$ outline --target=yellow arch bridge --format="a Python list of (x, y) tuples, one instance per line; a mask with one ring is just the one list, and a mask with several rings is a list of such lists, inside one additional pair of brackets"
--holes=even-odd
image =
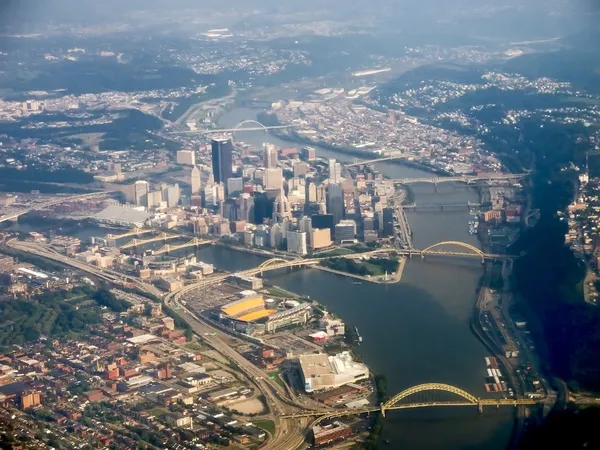
[(325, 420), (344, 416), (357, 415), (368, 413), (379, 412), (385, 417), (387, 411), (394, 410), (434, 407), (477, 407), (479, 412), (483, 412), (484, 406), (509, 406), (516, 407), (526, 405), (532, 405), (543, 402), (545, 399), (530, 399), (526, 398), (512, 399), (484, 399), (478, 398), (464, 390), (448, 384), (436, 383), (428, 383), (411, 387), (401, 392), (379, 406), (349, 409), (335, 409), (305, 411), (301, 413), (281, 416), (283, 419), (314, 418), (311, 427)]

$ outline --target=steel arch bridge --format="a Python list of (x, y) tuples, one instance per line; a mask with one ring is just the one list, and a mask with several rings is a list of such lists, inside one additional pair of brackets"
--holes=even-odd
[(479, 404), (479, 399), (467, 392), (457, 387), (451, 385), (439, 383), (426, 383), (409, 388), (401, 392), (382, 405), (383, 410), (391, 409), (399, 405), (401, 401), (410, 396), (416, 394), (423, 392), (438, 391), (448, 392), (456, 395), (475, 405)]
[[(393, 410), (412, 409), (431, 407), (477, 407), (481, 413), (484, 406), (510, 406), (514, 407), (537, 404), (545, 399), (528, 399), (524, 398), (514, 399), (481, 399), (458, 387), (442, 383), (427, 383), (408, 388), (378, 406), (372, 406), (350, 409), (341, 409), (311, 410), (296, 414), (284, 415), (282, 419), (315, 418), (308, 427), (312, 427), (324, 420), (346, 416), (366, 414), (379, 412), (385, 417), (387, 411)], [(458, 398), (454, 400), (435, 399), (427, 398), (423, 400), (419, 394), (434, 394), (438, 392), (452, 394)]]
[(265, 131), (269, 129), (266, 126), (260, 122), (256, 120), (251, 119), (247, 119), (237, 124), (233, 129), (233, 134), (237, 131), (243, 131), (243, 126), (248, 124), (257, 125), (259, 129), (260, 128), (263, 128)]
[(292, 261), (283, 259), (281, 258), (272, 258), (268, 260), (259, 265), (256, 269), (264, 270), (283, 264), (287, 265), (292, 263)]
[[(444, 241), (431, 245), (420, 252), (422, 256), (431, 255), (465, 256), (472, 256), (484, 258), (486, 254), (475, 246), (459, 241)], [(455, 251), (454, 247), (458, 247), (461, 251)]]

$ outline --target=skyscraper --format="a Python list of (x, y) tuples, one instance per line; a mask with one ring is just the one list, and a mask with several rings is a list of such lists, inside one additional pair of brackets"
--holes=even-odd
[(134, 201), (137, 206), (148, 206), (147, 196), (149, 191), (149, 184), (145, 181), (140, 180), (135, 182), (134, 187)]
[(266, 143), (264, 147), (264, 164), (265, 168), (277, 168), (277, 149), (274, 145)]
[(342, 168), (340, 163), (339, 163), (334, 159), (329, 159), (329, 182), (332, 183), (337, 184), (341, 182), (341, 176)]
[(283, 184), (283, 173), (281, 168), (270, 168), (264, 170), (263, 184), (266, 190), (278, 190), (282, 188)]
[(194, 166), (191, 171), (191, 191), (192, 195), (195, 195), (200, 193), (201, 187), (201, 173), (200, 169), (196, 166)]
[(227, 138), (220, 139), (213, 139), (211, 143), (212, 149), (212, 164), (214, 179), (215, 183), (226, 183), (227, 179), (232, 177), (232, 172), (233, 145), (231, 139)]
[(334, 221), (334, 225), (338, 224), (344, 217), (344, 205), (343, 194), (342, 190), (340, 186), (336, 184), (329, 184), (327, 191), (327, 211), (333, 215)]
[(243, 193), (240, 197), (239, 202), (240, 214), (238, 218), (247, 222), (254, 222), (254, 199), (251, 195), (247, 193)]
[(288, 199), (285, 195), (284, 191), (282, 186), (279, 194), (275, 200), (273, 210), (273, 221), (276, 223), (281, 223), (285, 219), (289, 219), (291, 216), (291, 212), (290, 205)]

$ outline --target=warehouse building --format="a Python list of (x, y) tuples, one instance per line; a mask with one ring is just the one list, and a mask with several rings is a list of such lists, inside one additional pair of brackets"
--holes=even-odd
[(334, 422), (336, 423), (324, 426), (317, 425), (313, 427), (314, 446), (326, 445), (335, 441), (342, 440), (352, 435), (352, 428), (348, 425), (338, 422)]
[(302, 355), (298, 358), (300, 366), (300, 370), (306, 392), (311, 392), (319, 390), (335, 388), (349, 383), (353, 383), (364, 380), (369, 379), (369, 370), (366, 365), (353, 361), (350, 352), (346, 351), (334, 356), (329, 356), (325, 354), (312, 354)]

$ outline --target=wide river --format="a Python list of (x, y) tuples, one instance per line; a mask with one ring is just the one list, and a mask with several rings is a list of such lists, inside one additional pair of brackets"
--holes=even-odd
[[(393, 285), (367, 284), (354, 284), (352, 279), (316, 270), (305, 270), (269, 275), (268, 281), (300, 294), (307, 295), (325, 305), (350, 325), (358, 327), (364, 341), (359, 349), (362, 358), (375, 373), (387, 375), (389, 393), (393, 394), (414, 385), (431, 382), (448, 383), (462, 388), (478, 396), (485, 396), (484, 379), (486, 372), (484, 357), (490, 354), (470, 331), (469, 322), (476, 298), (476, 291), (482, 268), (479, 262), (432, 261), (413, 259), (406, 266), (401, 283)], [(395, 412), (387, 417), (383, 437), (391, 441), (387, 448), (437, 450), (460, 449), (505, 449), (509, 443), (514, 412), (490, 410), (479, 416), (474, 407), (457, 411), (445, 409)], [(478, 245), (477, 238), (468, 234), (469, 213), (467, 209), (456, 211), (410, 212), (408, 216), (414, 236), (414, 246), (419, 249), (441, 241), (456, 240)], [(414, 187), (416, 204), (454, 204), (477, 200), (477, 193), (462, 188), (442, 185), (436, 193), (431, 185), (422, 184)], [(219, 268), (233, 270), (256, 266), (261, 261), (260, 257), (209, 246), (199, 251), (200, 259), (213, 263)], [(434, 176), (420, 170), (391, 163), (380, 163), (377, 167), (384, 175), (393, 178)], [(236, 109), (221, 117), (220, 126), (230, 128), (243, 120), (256, 118), (256, 110)], [(273, 136), (246, 132), (236, 138), (258, 146), (265, 140), (281, 147), (294, 146)], [(354, 158), (318, 147), (316, 155), (350, 162)]]
[[(476, 298), (476, 288), (483, 269), (477, 261), (427, 260), (416, 258), (407, 262), (401, 283), (392, 285), (370, 284), (354, 284), (352, 279), (316, 270), (300, 270), (287, 273), (272, 273), (267, 276), (269, 282), (319, 301), (351, 326), (357, 326), (363, 338), (359, 351), (363, 359), (376, 374), (386, 374), (389, 395), (415, 385), (432, 382), (452, 384), (478, 396), (485, 396), (484, 379), (486, 372), (484, 357), (490, 355), (470, 331), (469, 322)], [(491, 408), (480, 416), (474, 407), (456, 410), (442, 409), (415, 410), (388, 413), (383, 437), (391, 442), (381, 448), (416, 450), (484, 449), (499, 450), (507, 448), (512, 431), (513, 410), (496, 411)], [(414, 246), (419, 249), (441, 241), (456, 240), (478, 245), (477, 239), (468, 233), (469, 211), (465, 210), (408, 212), (408, 216), (413, 233)], [(199, 259), (214, 264), (217, 268), (231, 271), (254, 267), (264, 260), (260, 257), (212, 245), (198, 250)], [(454, 204), (477, 200), (476, 192), (443, 184), (436, 193), (432, 186), (424, 184), (413, 187), (417, 204)], [(376, 168), (390, 178), (431, 177), (430, 173), (396, 164), (383, 162)], [(219, 125), (228, 129), (245, 119), (255, 119), (257, 111), (249, 109), (235, 109), (221, 117)], [(238, 134), (237, 139), (258, 146), (264, 141), (283, 147), (294, 146), (271, 135), (247, 132)], [(318, 156), (353, 162), (354, 157), (317, 147)], [(86, 228), (74, 232), (81, 238), (104, 235), (108, 230)], [(27, 231), (31, 227), (20, 225), (20, 229)]]

